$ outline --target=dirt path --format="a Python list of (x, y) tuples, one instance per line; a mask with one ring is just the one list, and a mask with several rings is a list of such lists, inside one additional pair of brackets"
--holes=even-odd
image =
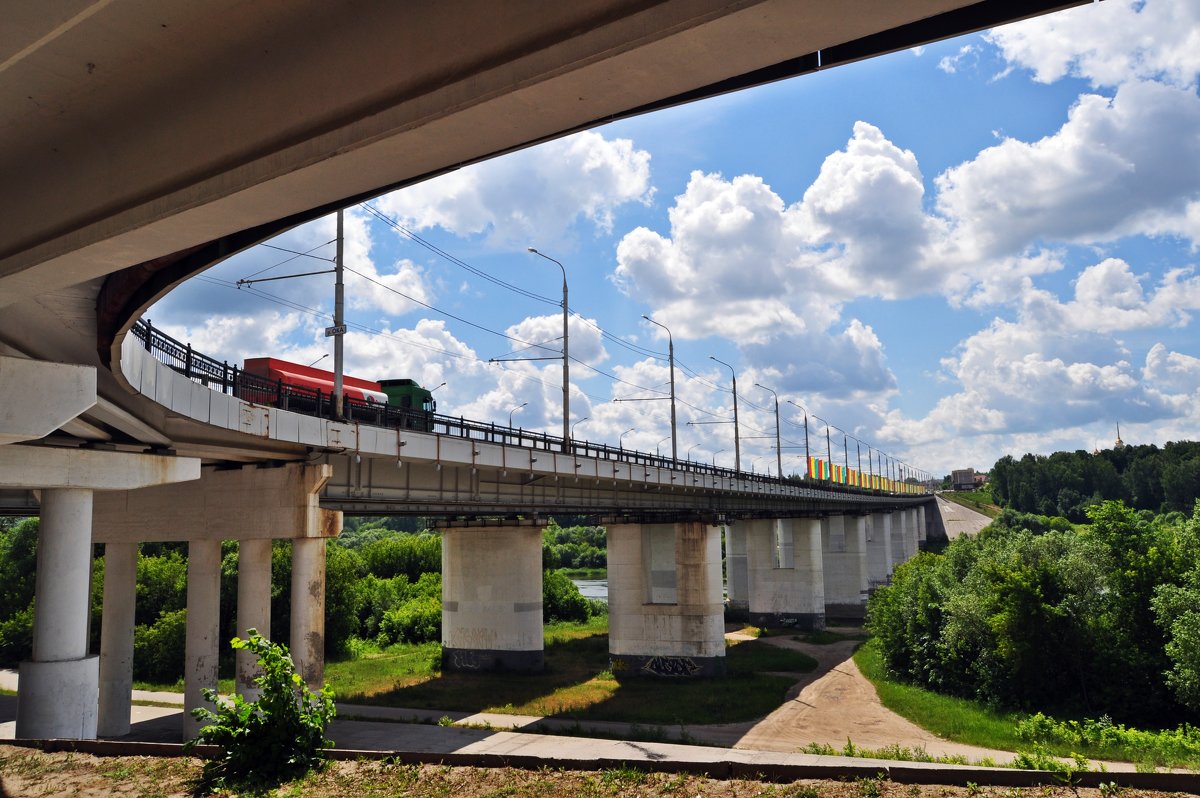
[(931, 755), (960, 755), (973, 762), (989, 757), (1000, 763), (1011, 761), (1013, 753), (970, 746), (943, 740), (883, 707), (873, 686), (861, 673), (851, 657), (856, 641), (843, 641), (827, 645), (813, 645), (782, 636), (763, 639), (770, 644), (799, 651), (818, 659), (818, 668), (804, 677), (790, 690), (784, 703), (768, 716), (756, 722), (691, 727), (686, 731), (698, 742), (744, 749), (789, 752), (798, 751), (811, 742), (829, 745), (840, 751), (849, 738), (856, 746), (874, 749), (895, 745), (911, 748), (922, 748)]

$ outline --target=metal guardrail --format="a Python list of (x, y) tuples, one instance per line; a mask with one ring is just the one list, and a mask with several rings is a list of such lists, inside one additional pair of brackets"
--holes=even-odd
[[(658, 467), (745, 481), (832, 489), (851, 494), (880, 495), (884, 492), (819, 481), (775, 478), (767, 475), (742, 472), (690, 460), (680, 460), (593, 442), (571, 440), (565, 448), (563, 438), (544, 433), (471, 420), (343, 397), (344, 421), (429, 432), (460, 438), (650, 467)], [(130, 331), (153, 357), (189, 379), (245, 401), (337, 421), (333, 393), (270, 380), (243, 371), (235, 364), (217, 360), (194, 350), (190, 343), (184, 344), (153, 327), (150, 320), (137, 320)]]

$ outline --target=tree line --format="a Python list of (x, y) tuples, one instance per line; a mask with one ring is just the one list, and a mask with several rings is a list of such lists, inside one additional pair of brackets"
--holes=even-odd
[[(364, 642), (377, 646), (438, 641), (441, 635), (441, 535), (428, 531), (398, 531), (411, 523), (406, 518), (348, 522), (342, 536), (328, 544), (326, 557), (325, 652), (329, 659), (349, 658)], [(134, 678), (155, 682), (175, 682), (182, 674), (186, 631), (187, 543), (142, 544), (138, 555), (134, 639)], [(0, 519), (0, 666), (13, 666), (31, 657), (38, 519)], [(583, 598), (568, 577), (551, 569), (573, 566), (597, 539), (594, 528), (564, 529), (554, 524), (544, 537), (543, 613), (545, 621), (583, 621), (606, 610), (606, 605)], [(289, 643), (291, 596), (291, 543), (285, 540), (272, 543), (272, 640)], [(238, 542), (223, 542), (220, 584), (221, 640), (236, 637)], [(98, 651), (102, 616), (103, 547), (98, 545), (93, 564), (91, 605), (90, 650)], [(232, 650), (222, 647), (222, 673), (232, 672)]]
[(1056, 453), (1047, 456), (1027, 454), (1017, 460), (1009, 454), (996, 462), (989, 477), (992, 494), (999, 504), (1022, 512), (1064, 517), (1077, 523), (1086, 522), (1088, 509), (1106, 500), (1120, 500), (1132, 508), (1160, 513), (1190, 512), (1200, 493), (1200, 442), (1183, 441), (1168, 443), (1161, 449), (1155, 445), (1126, 446), (1090, 454), (1082, 450)]

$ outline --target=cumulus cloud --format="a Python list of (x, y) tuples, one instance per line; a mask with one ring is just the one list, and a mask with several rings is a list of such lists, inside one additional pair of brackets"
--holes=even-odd
[(454, 172), (379, 198), (375, 205), (413, 230), (440, 227), (459, 236), (486, 234), (494, 243), (511, 245), (563, 240), (579, 218), (588, 220), (605, 232), (611, 230), (617, 208), (629, 202), (649, 203), (654, 193), (650, 183), (650, 155), (627, 139), (610, 140), (595, 132), (584, 132), (499, 158), (465, 167)]
[(1194, 86), (1200, 69), (1200, 6), (1191, 0), (1108, 0), (1026, 20), (990, 31), (985, 38), (998, 47), (1012, 67), (1030, 69), (1038, 82), (1051, 83), (1068, 75), (1089, 80), (1093, 86), (1115, 86), (1130, 80), (1154, 79), (1182, 87)]
[(1200, 192), (1200, 100), (1194, 92), (1155, 83), (1137, 82), (1123, 85), (1112, 99), (1096, 95), (1081, 96), (1061, 130), (1032, 144), (1010, 138), (937, 177), (937, 208), (953, 224), (952, 245), (963, 262), (1018, 254), (1037, 241), (1077, 242), (1106, 242), (1127, 235), (1159, 229), (1189, 229), (1186, 220)]

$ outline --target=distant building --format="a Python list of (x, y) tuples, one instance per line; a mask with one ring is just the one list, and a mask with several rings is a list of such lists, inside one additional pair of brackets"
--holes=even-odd
[(1114, 449), (1118, 450), (1124, 448), (1125, 444), (1120, 436), (1119, 423), (1117, 423), (1117, 435), (1116, 440), (1114, 444)]
[(969, 491), (974, 489), (976, 484), (975, 479), (976, 475), (972, 468), (966, 469), (957, 469), (952, 472), (952, 489), (959, 490)]

